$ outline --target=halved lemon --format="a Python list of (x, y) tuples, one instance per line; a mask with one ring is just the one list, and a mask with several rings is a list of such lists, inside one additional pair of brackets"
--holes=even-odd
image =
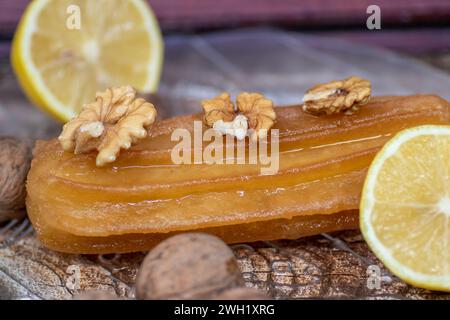
[(131, 85), (143, 93), (153, 92), (158, 88), (163, 57), (163, 44), (158, 23), (152, 11), (143, 0), (34, 0), (27, 8), (20, 22), (13, 41), (12, 52), (12, 64), (19, 81), (30, 100), (62, 121), (66, 121), (78, 114), (83, 104), (92, 100), (96, 92), (112, 86)]
[(417, 127), (405, 130), (399, 133), (385, 145), (375, 158), (368, 172), (363, 191), (360, 209), (360, 226), (365, 239), (378, 258), (397, 276), (407, 282), (419, 287), (435, 290), (450, 291), (450, 126), (430, 126)]

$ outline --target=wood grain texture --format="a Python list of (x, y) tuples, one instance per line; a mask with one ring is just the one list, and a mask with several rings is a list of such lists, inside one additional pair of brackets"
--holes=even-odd
[[(348, 231), (330, 235), (326, 234), (293, 241), (262, 242), (232, 246), (247, 287), (259, 288), (273, 298), (280, 299), (315, 299), (319, 298), (330, 299), (450, 299), (450, 294), (434, 292), (417, 288), (406, 284), (388, 272), (383, 266), (371, 253), (358, 231)], [(42, 246), (33, 235), (7, 248), (0, 249), (0, 299), (70, 299), (75, 295), (87, 290), (103, 290), (119, 297), (134, 298), (134, 282), (139, 264), (145, 258), (143, 253), (101, 256), (71, 255), (53, 252)], [(368, 267), (379, 267), (381, 278), (380, 287), (368, 286), (369, 276)], [(73, 275), (75, 269), (79, 270), (79, 286), (74, 286)]]

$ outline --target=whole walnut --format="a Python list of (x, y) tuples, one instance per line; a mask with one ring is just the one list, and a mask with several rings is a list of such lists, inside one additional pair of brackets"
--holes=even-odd
[(16, 218), (25, 214), (25, 198), (26, 194), (25, 183), (30, 166), (31, 158), (31, 151), (29, 145), (23, 141), (15, 138), (5, 137), (0, 137), (0, 221)]
[(73, 296), (72, 300), (125, 300), (112, 293), (100, 290), (88, 290)]
[(213, 298), (213, 299), (218, 300), (269, 300), (270, 298), (260, 290), (254, 288), (242, 287), (238, 287), (240, 288), (235, 288), (229, 289), (214, 297)]
[(219, 294), (227, 289), (243, 285), (243, 279), (233, 252), (224, 242), (217, 237), (201, 233), (183, 233), (170, 238), (157, 245), (145, 258), (138, 273), (136, 281), (136, 296), (140, 299), (208, 299)]

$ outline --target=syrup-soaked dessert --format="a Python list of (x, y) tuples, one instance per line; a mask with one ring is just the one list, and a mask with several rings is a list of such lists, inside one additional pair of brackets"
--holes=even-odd
[[(108, 155), (105, 162), (98, 166), (98, 156), (108, 142), (96, 143), (88, 142), (89, 149), (82, 153), (64, 151), (58, 139), (37, 142), (27, 184), (27, 210), (40, 240), (52, 250), (74, 253), (114, 253), (138, 251), (149, 249), (163, 239), (183, 231), (202, 231), (216, 235), (231, 243), (279, 239), (293, 239), (303, 236), (358, 227), (358, 210), (361, 192), (367, 169), (376, 153), (395, 133), (406, 128), (426, 124), (450, 124), (450, 103), (432, 94), (400, 97), (374, 97), (355, 113), (332, 112), (320, 115), (306, 113), (303, 105), (275, 107), (276, 121), (269, 109), (271, 130), (278, 134), (266, 136), (270, 152), (273, 137), (279, 138), (279, 157), (278, 170), (270, 175), (261, 170), (267, 164), (237, 164), (236, 139), (223, 139), (233, 155), (223, 153), (224, 164), (191, 163), (173, 163), (172, 148), (181, 142), (170, 139), (175, 129), (186, 129), (194, 136), (194, 120), (203, 121), (203, 129), (207, 128), (203, 114), (177, 117), (157, 122), (141, 120), (140, 126), (147, 129), (149, 135), (131, 139), (135, 145), (130, 146), (130, 139), (125, 139), (119, 156)], [(91, 130), (92, 136), (99, 136), (98, 127), (85, 123), (84, 132)], [(182, 150), (195, 152), (199, 145), (194, 144)], [(78, 144), (87, 139), (71, 136)], [(110, 129), (106, 123), (100, 131)], [(72, 145), (68, 148), (75, 151), (77, 146)], [(206, 147), (208, 142), (202, 141), (201, 146)], [(246, 138), (245, 143), (249, 145), (251, 139)]]

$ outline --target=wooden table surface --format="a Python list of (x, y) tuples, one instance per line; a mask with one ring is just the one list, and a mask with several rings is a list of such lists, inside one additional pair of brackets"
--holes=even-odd
[[(298, 102), (307, 88), (317, 83), (340, 78), (353, 74), (365, 77), (372, 81), (375, 95), (390, 94), (435, 93), (450, 98), (450, 74), (420, 60), (380, 49), (324, 38), (264, 29), (251, 29), (238, 32), (213, 33), (200, 36), (175, 36), (166, 38), (166, 55), (162, 82), (158, 95), (150, 97), (160, 108), (163, 117), (200, 111), (199, 100), (213, 95), (222, 90), (232, 91), (253, 90), (264, 92), (278, 104)], [(389, 273), (370, 251), (358, 230), (327, 234), (290, 241), (259, 242), (232, 246), (248, 286), (260, 288), (275, 298), (309, 299), (313, 298), (398, 299), (450, 299), (450, 294), (427, 291), (410, 286)], [(125, 297), (134, 297), (133, 284), (137, 268), (143, 257), (143, 253), (112, 255), (72, 255), (53, 252), (42, 246), (33, 234), (18, 242), (0, 249), (0, 299), (70, 299), (73, 294), (88, 289), (103, 289)], [(26, 100), (16, 82), (9, 65), (5, 64), (1, 68), (0, 89), (0, 135), (14, 135), (33, 141), (57, 136), (62, 126), (34, 107)], [(427, 55), (425, 60), (441, 66), (450, 65), (445, 58)], [(73, 270), (79, 270), (80, 282), (78, 288), (71, 285)]]

